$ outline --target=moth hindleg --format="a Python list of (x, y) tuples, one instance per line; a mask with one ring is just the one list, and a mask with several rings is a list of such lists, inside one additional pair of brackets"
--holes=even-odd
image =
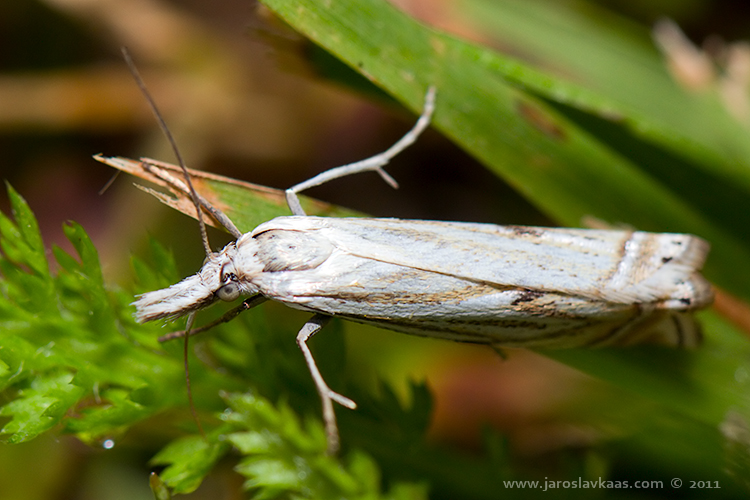
[(322, 402), (323, 416), (328, 442), (328, 452), (333, 455), (339, 448), (339, 437), (333, 405), (333, 401), (350, 409), (356, 409), (356, 403), (348, 398), (331, 390), (326, 383), (317, 367), (316, 363), (306, 342), (330, 321), (331, 317), (317, 313), (305, 324), (299, 332), (296, 339), (298, 345), (304, 356)]

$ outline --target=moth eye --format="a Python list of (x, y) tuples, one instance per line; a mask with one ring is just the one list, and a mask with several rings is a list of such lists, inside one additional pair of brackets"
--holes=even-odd
[(237, 299), (240, 295), (240, 289), (238, 284), (234, 281), (230, 281), (229, 283), (223, 286), (216, 291), (215, 294), (220, 300), (229, 302)]

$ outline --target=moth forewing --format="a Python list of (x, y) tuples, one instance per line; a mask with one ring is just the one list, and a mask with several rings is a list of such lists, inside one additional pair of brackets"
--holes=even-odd
[[(709, 248), (703, 240), (689, 235), (534, 228), (495, 225), (389, 219), (335, 219), (312, 217), (280, 217), (259, 226), (250, 234), (259, 239), (273, 234), (277, 240), (292, 239), (297, 235), (314, 236), (324, 254), (329, 256), (318, 264), (278, 273), (262, 273), (253, 282), (266, 297), (297, 307), (413, 334), (503, 346), (576, 347), (587, 345), (625, 345), (647, 341), (673, 345), (695, 345), (700, 335), (698, 325), (686, 312), (705, 306), (713, 299), (710, 285), (698, 272)], [(259, 256), (275, 259), (275, 266), (283, 266), (275, 249), (261, 243)], [(302, 259), (286, 249), (285, 256), (291, 266)], [(614, 287), (612, 280), (626, 283), (624, 292)], [(636, 258), (628, 254), (637, 248), (642, 252)], [(626, 280), (621, 277), (626, 270), (632, 271)]]
[(663, 307), (684, 310), (700, 308), (711, 302), (713, 295), (709, 284), (699, 273), (710, 246), (698, 237), (683, 234), (531, 227), (451, 222), (353, 218), (338, 219), (314, 217), (279, 217), (257, 227), (251, 234), (257, 235), (270, 230), (286, 230), (318, 234), (327, 238), (339, 250), (364, 258), (485, 283), (496, 286), (510, 286), (535, 291), (545, 291), (615, 303), (659, 303)]

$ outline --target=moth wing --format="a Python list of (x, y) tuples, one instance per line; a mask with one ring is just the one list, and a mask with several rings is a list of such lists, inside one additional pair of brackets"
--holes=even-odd
[(324, 236), (338, 249), (361, 257), (499, 286), (515, 286), (531, 290), (545, 291), (619, 303), (670, 302), (669, 307), (685, 309), (700, 307), (711, 300), (710, 286), (697, 274), (708, 251), (708, 243), (691, 235), (646, 233), (642, 232), (530, 227), (451, 222), (356, 218), (280, 217), (258, 226), (253, 234), (275, 229), (315, 232)]
[[(669, 345), (698, 345), (700, 330), (692, 315), (647, 304), (621, 303), (591, 300), (583, 297), (486, 283), (363, 257), (333, 247), (328, 239), (312, 230), (275, 229), (257, 234), (259, 244), (257, 255), (261, 262), (274, 263), (273, 269), (253, 277), (252, 282), (265, 297), (299, 309), (331, 315), (406, 333), (474, 343), (489, 343), (501, 346), (560, 348), (567, 347), (622, 345), (645, 342)], [(316, 247), (316, 243), (324, 243), (320, 248), (325, 258), (310, 261), (308, 247)]]

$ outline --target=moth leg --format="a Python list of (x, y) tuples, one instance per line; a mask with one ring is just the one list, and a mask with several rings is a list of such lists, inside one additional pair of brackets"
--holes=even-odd
[(366, 171), (376, 171), (383, 179), (387, 183), (394, 188), (398, 188), (398, 184), (383, 168), (391, 159), (416, 141), (419, 136), (429, 125), (435, 106), (436, 87), (430, 86), (425, 96), (424, 108), (421, 115), (412, 129), (390, 148), (384, 152), (369, 158), (353, 163), (327, 170), (306, 181), (296, 185), (286, 190), (286, 199), (291, 211), (295, 215), (306, 215), (300, 204), (297, 194), (309, 188), (323, 184), (334, 179)]
[(160, 337), (158, 340), (161, 343), (178, 338), (184, 337), (185, 335), (192, 336), (211, 329), (217, 325), (231, 321), (241, 313), (254, 307), (266, 301), (266, 297), (258, 294), (248, 298), (237, 307), (228, 311), (222, 316), (216, 320), (206, 325), (195, 329), (187, 328), (186, 330), (173, 332)]
[[(190, 191), (188, 186), (181, 180), (168, 173), (159, 167), (158, 163), (147, 158), (141, 158), (141, 163), (144, 169), (184, 194), (190, 196)], [(238, 239), (243, 234), (234, 224), (224, 212), (210, 204), (207, 200), (197, 193), (195, 193), (199, 205), (230, 233), (234, 238)]]
[(357, 405), (353, 401), (331, 390), (327, 385), (317, 367), (316, 363), (306, 342), (330, 321), (331, 317), (320, 314), (316, 314), (305, 324), (298, 334), (296, 340), (299, 347), (302, 352), (319, 394), (321, 398), (324, 421), (328, 444), (328, 451), (331, 455), (339, 449), (339, 437), (333, 405), (333, 401), (350, 409), (355, 409)]

